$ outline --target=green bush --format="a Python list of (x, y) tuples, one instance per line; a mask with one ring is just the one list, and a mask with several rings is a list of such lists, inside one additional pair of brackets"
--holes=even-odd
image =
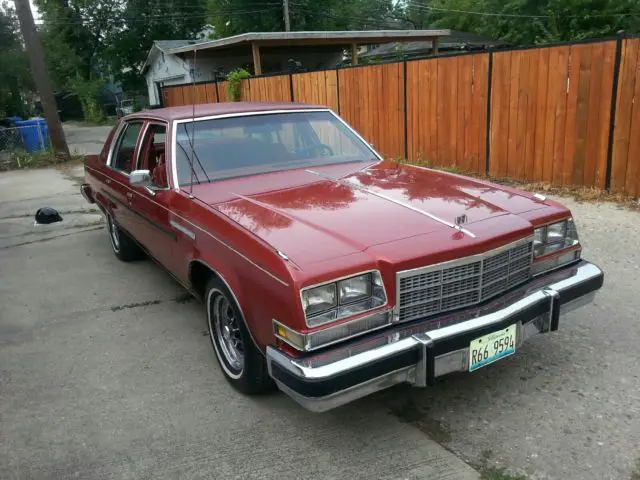
[(227, 79), (227, 88), (228, 98), (233, 101), (239, 101), (241, 96), (241, 89), (240, 91), (242, 81), (251, 77), (251, 74), (246, 70), (241, 68), (232, 71), (228, 74)]

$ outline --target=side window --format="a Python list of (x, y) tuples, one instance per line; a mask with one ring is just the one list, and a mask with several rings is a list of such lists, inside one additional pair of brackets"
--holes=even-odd
[(152, 181), (157, 187), (163, 188), (167, 188), (166, 157), (165, 146), (166, 126), (154, 123), (150, 123), (141, 144), (137, 169), (148, 170), (150, 174)]
[(131, 172), (133, 168), (134, 153), (138, 137), (143, 124), (140, 122), (131, 122), (125, 126), (119, 137), (111, 159), (111, 166), (115, 169), (122, 171), (127, 174)]

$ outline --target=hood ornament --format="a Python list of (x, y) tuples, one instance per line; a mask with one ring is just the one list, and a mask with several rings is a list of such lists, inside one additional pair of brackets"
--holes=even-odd
[(466, 213), (456, 217), (455, 219), (455, 223), (457, 226), (461, 226), (467, 222), (468, 220)]

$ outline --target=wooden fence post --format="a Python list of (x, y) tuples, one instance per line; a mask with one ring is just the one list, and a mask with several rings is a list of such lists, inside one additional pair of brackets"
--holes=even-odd
[(337, 111), (338, 115), (340, 115), (340, 88), (339, 73), (339, 69), (337, 66), (335, 70), (336, 76), (336, 89)]
[(293, 74), (290, 73), (289, 76), (290, 94), (290, 100), (292, 103), (295, 102), (294, 93)]
[(407, 100), (407, 62), (406, 57), (403, 61), (403, 92), (404, 128), (404, 154), (405, 160), (409, 160), (408, 141), (408, 123)]
[(610, 119), (607, 156), (607, 163), (605, 177), (605, 190), (609, 192), (611, 184), (613, 157), (613, 146), (615, 134), (615, 127), (619, 78), (621, 64), (622, 48), (625, 35), (623, 31), (619, 31), (616, 43), (616, 49), (614, 67), (612, 92), (610, 114)]
[(487, 99), (486, 120), (486, 144), (485, 167), (485, 175), (489, 177), (490, 167), (491, 143), (491, 114), (492, 92), (493, 54), (493, 52), (490, 45), (488, 51), (489, 56), (488, 69)]

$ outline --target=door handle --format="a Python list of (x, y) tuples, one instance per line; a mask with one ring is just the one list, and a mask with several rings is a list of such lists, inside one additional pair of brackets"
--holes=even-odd
[(133, 194), (131, 192), (127, 192), (126, 195), (128, 199), (132, 199), (133, 198)]
[(105, 181), (106, 184), (111, 184), (112, 182), (112, 180), (108, 178), (106, 178)]

